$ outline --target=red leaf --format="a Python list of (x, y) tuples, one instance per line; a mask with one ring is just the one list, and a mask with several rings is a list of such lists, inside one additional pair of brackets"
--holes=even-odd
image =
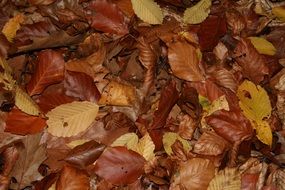
[(8, 117), (6, 121), (6, 126), (5, 130), (6, 132), (10, 132), (14, 134), (24, 135), (31, 134), (35, 134), (40, 132), (45, 128), (46, 124), (46, 120), (40, 117), (37, 117), (29, 115), (19, 110), (14, 108), (10, 113), (9, 111)]
[(106, 0), (95, 0), (97, 1), (92, 1), (89, 7), (90, 10), (94, 10), (95, 13), (91, 13), (96, 15), (87, 15), (87, 18), (92, 27), (98, 30), (109, 33), (113, 33), (121, 35), (124, 35), (128, 33), (128, 25), (126, 20), (123, 14), (120, 9), (116, 6), (116, 4), (111, 3)]
[(59, 190), (89, 190), (90, 188), (90, 182), (89, 178), (85, 172), (83, 171), (70, 166), (64, 166), (63, 170), (62, 170), (59, 178), (56, 184), (56, 189)]
[(226, 25), (226, 21), (225, 17), (221, 16), (216, 16), (210, 15), (205, 21), (201, 23), (199, 30), (197, 34), (199, 38), (199, 42), (201, 50), (204, 51), (210, 51), (216, 46), (219, 41), (220, 38), (226, 34), (227, 29)]
[(252, 44), (249, 39), (241, 39), (241, 40), (236, 47), (234, 51), (234, 55), (236, 58), (237, 63), (242, 67), (243, 71), (243, 75), (248, 78), (255, 83), (258, 84), (264, 79), (264, 76), (269, 74), (269, 69), (267, 65), (267, 61), (265, 57), (257, 52), (257, 51)]
[(205, 118), (207, 123), (211, 126), (212, 126), (216, 133), (224, 138), (229, 141), (233, 143), (237, 142), (241, 142), (243, 140), (251, 138), (253, 134), (253, 130), (251, 126), (250, 121), (246, 118), (244, 117), (240, 111), (232, 111), (220, 110), (215, 112), (209, 116)]
[(176, 88), (176, 82), (174, 81), (172, 81), (162, 90), (158, 108), (154, 113), (154, 117), (153, 122), (150, 128), (152, 129), (156, 129), (160, 128), (164, 126), (166, 122), (166, 120), (173, 106), (175, 105), (179, 98), (179, 93)]
[(49, 85), (57, 83), (63, 80), (64, 74), (64, 61), (63, 56), (59, 53), (52, 50), (45, 50), (41, 52), (40, 52), (38, 56), (38, 61), (35, 72), (32, 77), (27, 86), (28, 93), (32, 96), (32, 95), (39, 94)]
[(120, 185), (133, 183), (136, 180), (142, 175), (145, 161), (143, 157), (137, 153), (131, 150), (129, 150), (125, 147), (116, 147), (112, 148), (109, 148), (104, 152), (103, 153), (97, 161), (96, 161), (94, 169), (95, 173), (106, 180), (114, 184)]
[(91, 77), (84, 73), (75, 72), (67, 71), (65, 75), (64, 88), (65, 86), (66, 91), (66, 95), (79, 98), (82, 100), (85, 100), (93, 102), (97, 102), (100, 98), (101, 95)]

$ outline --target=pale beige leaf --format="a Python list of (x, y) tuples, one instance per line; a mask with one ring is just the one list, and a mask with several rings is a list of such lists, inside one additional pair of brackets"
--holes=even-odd
[(128, 149), (135, 150), (138, 144), (139, 140), (138, 136), (134, 133), (127, 133), (123, 135), (116, 139), (111, 145), (112, 147), (119, 146), (126, 146)]
[(131, 106), (136, 100), (136, 92), (134, 87), (129, 85), (122, 84), (115, 81), (111, 81), (104, 89), (100, 99), (99, 102), (99, 104), (105, 105), (122, 106)]
[(195, 5), (191, 7), (186, 9), (184, 13), (183, 19), (185, 23), (190, 24), (198, 24), (204, 21), (208, 16), (210, 12), (211, 2), (211, 0), (202, 0)]
[(19, 14), (10, 19), (9, 20), (4, 26), (2, 30), (2, 32), (10, 42), (12, 42), (14, 37), (16, 36), (16, 32), (20, 29), (20, 24), (23, 23), (25, 18), (23, 14)]
[(199, 61), (197, 53), (196, 48), (188, 43), (184, 40), (182, 41), (178, 41), (171, 43), (167, 44), (168, 46), (168, 58), (171, 69), (176, 77), (180, 78), (187, 81), (200, 81), (204, 80), (204, 79), (203, 75), (199, 67)]
[(72, 149), (72, 148), (76, 148), (75, 147), (83, 144), (90, 141), (91, 140), (83, 139), (79, 139), (77, 140), (71, 141), (70, 143), (66, 144), (68, 147)]
[(234, 168), (225, 168), (224, 170), (220, 171), (219, 172), (211, 181), (209, 185), (207, 190), (222, 190), (220, 189), (227, 190), (240, 190), (241, 188), (241, 176), (239, 172)]
[(55, 136), (62, 137), (68, 137), (76, 135), (81, 132), (87, 129), (90, 125), (95, 119), (97, 115), (99, 108), (97, 104), (85, 101), (81, 102), (76, 101), (74, 102), (60, 105), (49, 112), (46, 115), (48, 118), (47, 122), (48, 126), (48, 132)]
[(11, 176), (15, 177), (17, 181), (17, 183), (11, 183), (13, 187), (10, 188), (12, 188), (16, 187), (16, 189), (21, 189), (29, 185), (34, 181), (39, 180), (44, 177), (38, 172), (38, 169), (40, 165), (46, 158), (45, 146), (44, 144), (40, 145), (41, 134), (37, 134), (35, 135), (29, 135), (25, 137), (22, 141), (24, 145), (24, 147), (19, 150), (19, 158), (14, 166), (12, 171)]
[(176, 142), (174, 141), (179, 140), (183, 145), (183, 147), (186, 153), (187, 152), (191, 149), (191, 147), (188, 141), (184, 139), (181, 138), (177, 133), (171, 132), (167, 132), (163, 135), (163, 139), (162, 139), (165, 152), (169, 155), (171, 155), (173, 152), (171, 146)]
[(39, 107), (37, 105), (29, 95), (18, 86), (16, 87), (15, 104), (21, 111), (22, 111), (28, 114), (33, 115), (39, 115), (40, 113)]
[(154, 154), (155, 146), (150, 136), (148, 135), (150, 134), (147, 134), (143, 136), (139, 141), (135, 149), (135, 151), (142, 155), (147, 161), (149, 161), (154, 158), (155, 155)]
[(249, 38), (251, 42), (255, 48), (260, 54), (271, 55), (275, 55), (276, 51), (276, 49), (273, 45), (272, 43), (261, 37), (249, 37)]
[(131, 0), (134, 12), (140, 19), (147, 23), (152, 24), (162, 24), (163, 20), (163, 14), (161, 9), (157, 3), (152, 0)]

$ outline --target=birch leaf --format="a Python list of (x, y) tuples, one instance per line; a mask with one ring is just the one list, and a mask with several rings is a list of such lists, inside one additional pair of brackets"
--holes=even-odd
[(137, 16), (142, 20), (150, 24), (162, 24), (163, 20), (163, 14), (161, 9), (157, 3), (152, 0), (131, 0), (134, 11)]
[(29, 95), (18, 86), (16, 87), (15, 104), (21, 111), (22, 111), (28, 114), (33, 115), (39, 115), (40, 113), (40, 111), (37, 105)]
[(211, 0), (202, 0), (192, 7), (186, 9), (184, 13), (183, 19), (185, 23), (190, 24), (198, 24), (204, 21), (208, 16), (210, 12), (211, 2)]
[(49, 119), (47, 120), (48, 128), (48, 132), (55, 136), (62, 137), (68, 137), (76, 135), (81, 132), (87, 129), (94, 120), (96, 118), (99, 108), (97, 104), (85, 101), (83, 102), (74, 101), (74, 102), (61, 105), (55, 108), (46, 114), (46, 115)]
[(123, 135), (118, 138), (113, 142), (111, 146), (113, 147), (118, 146), (126, 146), (128, 149), (135, 150), (135, 149), (137, 145), (139, 140), (137, 135), (134, 133), (127, 133)]
[(168, 132), (163, 135), (163, 144), (165, 151), (168, 155), (171, 155), (173, 152), (171, 146), (176, 142), (174, 141), (179, 140), (183, 145), (184, 150), (187, 152), (191, 149), (191, 148), (187, 140), (181, 138), (177, 133), (172, 132)]
[(249, 37), (249, 38), (251, 42), (255, 48), (260, 54), (271, 55), (275, 55), (276, 51), (276, 49), (273, 45), (272, 43), (261, 37)]
[(6, 37), (8, 40), (8, 41), (12, 42), (14, 37), (16, 36), (16, 32), (20, 29), (20, 24), (24, 22), (24, 18), (25, 18), (23, 14), (19, 14), (10, 19), (9, 20), (4, 26), (2, 30), (2, 32)]
[(135, 149), (135, 151), (142, 155), (147, 161), (149, 161), (153, 158), (154, 158), (155, 155), (154, 154), (155, 146), (150, 136), (148, 135), (150, 134), (147, 134), (143, 136), (139, 141)]
[(219, 172), (211, 181), (207, 189), (208, 190), (221, 190), (219, 189), (228, 190), (240, 190), (241, 188), (241, 177), (239, 173), (235, 168), (225, 168), (225, 169)]

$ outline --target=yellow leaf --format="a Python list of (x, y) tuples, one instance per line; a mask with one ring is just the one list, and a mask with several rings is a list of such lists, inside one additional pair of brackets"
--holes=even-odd
[(76, 140), (69, 142), (71, 143), (66, 144), (69, 148), (73, 148), (77, 146), (81, 145), (91, 140), (82, 139), (78, 139), (80, 140)]
[(275, 7), (272, 9), (272, 13), (278, 18), (282, 21), (284, 21), (285, 23), (285, 7), (279, 6), (280, 7)]
[(183, 145), (184, 150), (187, 152), (191, 149), (191, 147), (187, 140), (181, 138), (177, 133), (172, 132), (168, 132), (163, 135), (163, 144), (165, 151), (168, 155), (171, 155), (173, 152), (171, 146), (176, 142), (174, 141), (179, 140)]
[(4, 70), (7, 74), (11, 75), (12, 73), (12, 69), (11, 68), (5, 60), (0, 58), (0, 65)]
[(142, 155), (147, 161), (149, 161), (154, 158), (155, 154), (154, 155), (155, 146), (150, 136), (148, 135), (150, 134), (147, 134), (143, 136), (139, 141), (135, 149), (135, 151)]
[(256, 131), (258, 139), (264, 143), (271, 146), (272, 142), (272, 133), (269, 125), (267, 121), (265, 120), (270, 117), (272, 109), (269, 98), (266, 91), (260, 86), (258, 84), (257, 86), (253, 83), (247, 80), (246, 79), (239, 87), (237, 92), (237, 96), (238, 96), (240, 101), (239, 102), (240, 108), (242, 109), (243, 113), (250, 121), (253, 127)]
[(185, 23), (190, 24), (198, 24), (204, 21), (208, 16), (210, 12), (211, 2), (211, 0), (202, 0), (192, 7), (186, 9), (184, 13), (183, 19)]
[(199, 97), (199, 102), (203, 109), (204, 110), (208, 110), (210, 108), (211, 102), (205, 97), (199, 94), (198, 99)]
[(251, 121), (252, 125), (255, 126), (257, 137), (259, 140), (265, 144), (269, 145), (270, 147), (272, 144), (272, 134), (270, 126), (268, 123), (269, 122), (263, 121), (256, 121), (256, 123), (255, 123)]
[(28, 114), (33, 115), (39, 115), (40, 113), (40, 111), (37, 105), (29, 95), (18, 86), (16, 87), (15, 104), (21, 111), (22, 111)]
[(23, 14), (19, 14), (10, 19), (9, 20), (4, 26), (2, 30), (2, 32), (6, 37), (8, 40), (8, 41), (12, 42), (14, 37), (16, 36), (16, 32), (20, 29), (20, 24), (24, 22), (25, 18)]
[(211, 181), (208, 186), (207, 190), (240, 190), (241, 188), (241, 176), (239, 172), (234, 168), (226, 168), (223, 170), (219, 171), (219, 172)]
[(107, 105), (126, 106), (130, 106), (134, 103), (136, 99), (136, 95), (135, 88), (132, 86), (123, 84), (113, 81), (111, 81), (104, 89), (104, 90), (98, 103), (100, 104)]
[(0, 82), (3, 84), (3, 88), (7, 90), (11, 90), (10, 91), (14, 90), (14, 89), (16, 85), (16, 81), (13, 79), (12, 74), (12, 70), (10, 66), (8, 65), (6, 61), (0, 58), (0, 65), (4, 71), (2, 72), (0, 72)]
[(50, 186), (48, 190), (56, 190), (56, 182), (54, 182), (51, 187)]
[(139, 140), (138, 136), (134, 133), (127, 133), (123, 135), (116, 139), (111, 145), (112, 147), (119, 146), (126, 146), (128, 149), (135, 150), (137, 145), (139, 141)]
[(261, 54), (270, 55), (274, 55), (276, 52), (276, 48), (273, 46), (274, 45), (265, 39), (261, 37), (250, 37), (248, 38), (252, 41), (251, 42), (257, 51)]
[(147, 23), (152, 24), (162, 24), (163, 20), (163, 14), (161, 9), (157, 3), (152, 0), (131, 0), (133, 9), (136, 15), (142, 20)]
[(248, 119), (256, 121), (258, 120), (262, 120), (270, 117), (272, 109), (271, 106), (269, 97), (266, 92), (261, 86), (257, 85), (257, 86), (253, 83), (250, 81), (246, 80), (238, 87), (237, 94), (237, 95), (239, 99), (239, 104), (244, 114)]
[(60, 105), (47, 113), (46, 115), (48, 118), (47, 122), (48, 128), (48, 132), (55, 136), (62, 137), (68, 137), (76, 135), (81, 132), (82, 132), (88, 128), (95, 119), (97, 115), (99, 108), (100, 107), (96, 104), (91, 102), (84, 101), (84, 102), (73, 101), (75, 102)]
[(223, 109), (229, 111), (229, 107), (228, 102), (224, 94), (222, 97), (221, 95), (218, 99), (214, 100), (207, 111), (208, 111), (208, 114), (206, 115), (209, 115), (213, 113), (218, 110), (222, 110)]

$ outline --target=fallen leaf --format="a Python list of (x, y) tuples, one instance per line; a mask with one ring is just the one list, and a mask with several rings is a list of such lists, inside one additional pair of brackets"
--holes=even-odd
[(22, 141), (25, 147), (21, 147), (18, 151), (19, 151), (19, 158), (14, 166), (13, 171), (12, 169), (11, 176), (13, 176), (17, 181), (17, 183), (11, 185), (10, 187), (15, 187), (18, 189), (22, 189), (30, 185), (33, 181), (40, 180), (42, 177), (38, 171), (38, 168), (42, 162), (46, 159), (45, 145), (43, 144), (40, 145), (41, 134), (39, 133), (40, 134), (31, 135), (27, 135)]
[(2, 150), (14, 143), (17, 142), (22, 141), (20, 140), (26, 137), (24, 137), (19, 135), (15, 135), (10, 133), (9, 133), (4, 132), (0, 133), (0, 152), (2, 152)]
[(23, 112), (15, 108), (10, 112), (9, 113), (6, 122), (5, 132), (9, 132), (15, 134), (24, 135), (31, 134), (35, 134), (43, 131), (46, 126), (46, 120), (40, 117), (33, 116), (26, 114)]
[(124, 35), (128, 33), (128, 25), (127, 21), (125, 17), (118, 7), (117, 8), (116, 4), (111, 3), (106, 0), (95, 0), (97, 1), (92, 1), (89, 6), (89, 10), (94, 10), (94, 15), (88, 15), (88, 12), (87, 15), (87, 19), (88, 19), (91, 26), (92, 27), (96, 29), (104, 32), (113, 33), (121, 35)]
[(152, 0), (131, 0), (133, 9), (136, 15), (142, 20), (150, 24), (162, 24), (163, 20), (163, 15), (162, 11), (160, 7), (157, 3)]
[(48, 117), (47, 123), (48, 127), (48, 132), (55, 136), (62, 137), (68, 137), (73, 136), (87, 129), (95, 119), (97, 115), (99, 107), (97, 104), (85, 101), (83, 102), (73, 101), (75, 102), (64, 104), (63, 104), (53, 109), (45, 115)]
[(132, 150), (135, 151), (137, 145), (139, 141), (139, 140), (138, 136), (134, 133), (127, 133), (123, 135), (116, 139), (111, 145), (112, 147), (121, 146), (126, 146), (127, 148)]
[(198, 158), (193, 158), (189, 160), (180, 164), (178, 172), (174, 179), (174, 181), (171, 185), (171, 187), (180, 186), (187, 190), (202, 190), (207, 189), (208, 185), (214, 176), (215, 174), (215, 168), (213, 164), (210, 160), (206, 159)]
[(10, 19), (9, 20), (4, 26), (2, 30), (2, 32), (11, 43), (16, 35), (16, 33), (20, 28), (21, 27), (20, 24), (22, 24), (24, 22), (25, 18), (26, 17), (22, 14), (17, 14), (17, 15)]
[(279, 19), (284, 22), (285, 20), (285, 8), (282, 6), (276, 6), (278, 7), (273, 7), (272, 10), (273, 15), (274, 15)]
[(181, 142), (185, 151), (185, 152), (189, 152), (191, 148), (191, 147), (188, 141), (184, 139), (181, 138), (177, 133), (171, 132), (166, 132), (163, 136), (163, 145), (165, 152), (169, 155), (171, 155), (173, 153), (172, 148), (172, 146), (176, 141), (177, 140)]
[(138, 152), (141, 155), (147, 160), (145, 161), (149, 161), (152, 160), (155, 156), (154, 152), (155, 148), (155, 146), (149, 134), (148, 133), (146, 134), (141, 138), (137, 144), (137, 146), (136, 146), (134, 151)]
[(183, 18), (184, 22), (188, 24), (198, 24), (204, 21), (208, 16), (210, 12), (211, 2), (212, 4), (211, 0), (201, 0), (195, 5), (191, 7), (186, 9), (184, 13)]
[(207, 190), (221, 190), (219, 189), (228, 190), (240, 190), (241, 188), (241, 177), (240, 173), (235, 169), (237, 168), (226, 168), (223, 170), (219, 171), (219, 172), (211, 181)]
[(189, 81), (201, 81), (205, 79), (199, 67), (199, 61), (195, 47), (189, 44), (185, 41), (178, 41), (168, 44), (168, 57), (169, 63), (174, 75), (184, 80)]
[(208, 100), (212, 102), (216, 100), (220, 97), (224, 95), (224, 93), (221, 89), (220, 87), (210, 80), (205, 80), (207, 81), (199, 82), (193, 82), (188, 85), (196, 89), (199, 94), (200, 95), (207, 98)]
[(94, 170), (95, 173), (106, 180), (114, 184), (120, 185), (133, 183), (135, 181), (143, 174), (143, 168), (145, 161), (145, 159), (139, 154), (135, 152), (124, 147), (112, 147), (114, 148), (110, 148), (106, 149), (95, 163)]
[(59, 178), (56, 183), (56, 190), (79, 190), (77, 189), (85, 190), (89, 190), (90, 188), (90, 180), (86, 172), (84, 172), (84, 171), (71, 166), (65, 165), (62, 170), (60, 174)]
[(276, 52), (276, 48), (273, 46), (274, 45), (265, 39), (261, 37), (249, 37), (249, 38), (251, 42), (255, 48), (260, 54), (271, 55), (275, 55)]
[(50, 85), (53, 84), (61, 82), (64, 78), (64, 61), (63, 56), (59, 53), (55, 51), (51, 50), (43, 50), (45, 51), (41, 51), (38, 55), (38, 61), (36, 65), (35, 73), (32, 76), (27, 86), (27, 90), (30, 96), (31, 96), (42, 93), (45, 88)]

